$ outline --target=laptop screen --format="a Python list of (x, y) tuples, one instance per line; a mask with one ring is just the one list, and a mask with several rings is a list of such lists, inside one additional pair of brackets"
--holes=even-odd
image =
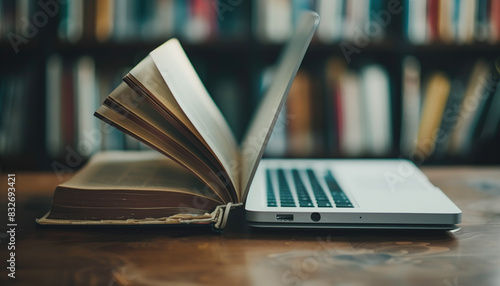
[(319, 22), (319, 15), (311, 11), (307, 11), (302, 14), (294, 33), (281, 55), (273, 81), (263, 98), (255, 114), (240, 146), (242, 157), (242, 165), (241, 184), (240, 189), (243, 190), (243, 197), (245, 201), (252, 180), (259, 162), (262, 156), (280, 111), (284, 104), (293, 80), (295, 76)]

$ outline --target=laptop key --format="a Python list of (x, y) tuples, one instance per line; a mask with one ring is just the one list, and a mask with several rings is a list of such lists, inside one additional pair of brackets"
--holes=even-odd
[(296, 205), (292, 195), (287, 181), (284, 173), (283, 169), (278, 169), (277, 172), (280, 197), (280, 205), (283, 207), (295, 207)]
[(325, 176), (325, 181), (326, 181), (329, 188), (331, 192), (340, 191), (338, 192), (343, 192), (342, 190), (333, 176), (334, 175), (330, 172), (332, 171), (328, 171), (326, 175)]
[(302, 207), (312, 207), (314, 206), (310, 197), (301, 178), (298, 170), (297, 169), (293, 169), (292, 171), (292, 175), (297, 193), (297, 195), (299, 202), (299, 206)]
[(317, 204), (318, 207), (333, 207), (332, 204), (326, 195), (317, 178), (313, 170), (311, 169), (307, 169), (306, 172), (308, 176)]
[(320, 200), (322, 201), (317, 201), (318, 207), (333, 207), (331, 203), (329, 202), (331, 201), (325, 200)]
[(303, 201), (299, 202), (300, 207), (314, 207), (313, 203), (310, 201)]
[(353, 208), (353, 205), (351, 204), (336, 204), (336, 207), (339, 208)]
[(276, 199), (275, 197), (274, 190), (271, 179), (270, 172), (269, 170), (266, 170), (266, 180), (267, 198), (267, 206), (270, 207), (277, 207)]
[(329, 189), (333, 199), (336, 207), (339, 208), (353, 208), (353, 206), (350, 200), (349, 199), (342, 190), (330, 171), (328, 171), (324, 178), (327, 185)]

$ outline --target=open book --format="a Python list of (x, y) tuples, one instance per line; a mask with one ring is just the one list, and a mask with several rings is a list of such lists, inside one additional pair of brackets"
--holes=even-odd
[(98, 118), (146, 144), (159, 152), (108, 152), (95, 155), (83, 169), (71, 179), (56, 188), (51, 211), (44, 218), (37, 220), (41, 224), (104, 224), (215, 223), (222, 227), (225, 222), (220, 218), (227, 217), (228, 206), (244, 202), (257, 166), (299, 66), (307, 48), (304, 42), (304, 34), (310, 41), (318, 20), (312, 13), (307, 20), (304, 15), (304, 23), (313, 21), (308, 25), (300, 25), (296, 33), (303, 37), (293, 37), (286, 47), (278, 64), (274, 80), (266, 92), (240, 145), (236, 141), (226, 121), (202, 83), (178, 41), (171, 39), (153, 51), (127, 74), (120, 85), (106, 98), (103, 104), (94, 114)]

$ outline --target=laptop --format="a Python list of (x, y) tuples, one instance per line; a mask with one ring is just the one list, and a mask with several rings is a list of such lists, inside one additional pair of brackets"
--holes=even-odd
[(332, 159), (261, 159), (266, 145), (294, 78), (319, 22), (318, 14), (308, 11), (303, 14), (293, 35), (282, 53), (273, 82), (268, 89), (253, 119), (251, 126), (243, 141), (243, 154), (252, 154), (246, 163), (250, 170), (243, 179), (247, 194), (245, 203), (246, 217), (249, 225), (257, 227), (331, 228), (406, 229), (456, 229), (461, 220), (461, 211), (439, 188), (435, 187), (411, 161), (398, 159), (373, 159), (369, 160), (353, 159), (346, 160)]

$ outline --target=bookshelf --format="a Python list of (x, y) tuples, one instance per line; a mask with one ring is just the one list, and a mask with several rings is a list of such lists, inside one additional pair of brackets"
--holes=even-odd
[[(228, 120), (237, 138), (241, 138), (259, 100), (259, 95), (273, 74), (269, 67), (274, 63), (300, 10), (306, 8), (318, 11), (323, 18), (322, 24), (309, 49), (301, 67), (304, 82), (295, 84), (295, 89), (306, 90), (307, 96), (295, 96), (311, 107), (297, 117), (282, 115), (284, 124), (271, 141), (266, 156), (272, 157), (385, 158), (412, 158), (420, 164), (500, 164), (500, 152), (496, 147), (500, 142), (499, 127), (495, 113), (500, 113), (500, 106), (494, 104), (500, 95), (495, 84), (479, 111), (474, 111), (474, 125), (464, 132), (473, 139), (470, 147), (454, 153), (446, 151), (438, 156), (430, 152), (417, 157), (406, 144), (417, 140), (417, 131), (408, 135), (406, 121), (417, 121), (412, 128), (419, 128), (421, 110), (428, 96), (425, 92), (430, 79), (435, 72), (442, 71), (451, 85), (458, 80), (462, 83), (462, 93), (466, 92), (471, 72), (479, 59), (483, 59), (490, 75), (500, 47), (500, 29), (498, 16), (493, 12), (500, 9), (495, 1), (474, 0), (473, 14), (460, 5), (450, 5), (450, 0), (426, 0), (418, 7), (408, 1), (382, 0), (326, 1), (282, 0), (265, 1), (190, 0), (67, 1), (46, 0), (44, 6), (36, 2), (7, 0), (0, 3), (0, 69), (0, 170), (52, 170), (52, 163), (67, 161), (68, 147), (79, 155), (75, 169), (84, 162), (90, 154), (79, 154), (78, 143), (84, 139), (77, 124), (83, 119), (101, 132), (102, 127), (96, 119), (83, 118), (76, 103), (80, 97), (93, 97), (98, 104), (117, 84), (123, 75), (153, 49), (171, 37), (178, 37), (206, 87)], [(409, 56), (416, 60), (418, 67), (417, 89), (419, 110), (406, 110), (404, 63)], [(94, 150), (123, 149), (142, 149), (142, 145), (115, 131), (101, 137)], [(25, 37), (26, 18), (38, 31), (18, 45), (17, 54), (12, 44), (13, 33)], [(380, 33), (365, 27), (389, 11), (390, 6), (400, 13), (389, 13), (390, 19), (380, 27)], [(90, 96), (84, 84), (77, 82), (89, 71), (92, 75), (94, 86)], [(298, 153), (286, 144), (295, 136), (299, 146), (310, 146)], [(466, 26), (457, 25), (463, 17), (473, 17)], [(348, 61), (345, 55), (345, 47), (355, 48)], [(78, 65), (83, 58), (90, 59), (90, 65)], [(50, 92), (54, 86), (61, 87), (56, 95)], [(360, 44), (358, 36), (362, 34), (366, 43)], [(78, 93), (78, 86), (83, 86), (85, 95)]]

